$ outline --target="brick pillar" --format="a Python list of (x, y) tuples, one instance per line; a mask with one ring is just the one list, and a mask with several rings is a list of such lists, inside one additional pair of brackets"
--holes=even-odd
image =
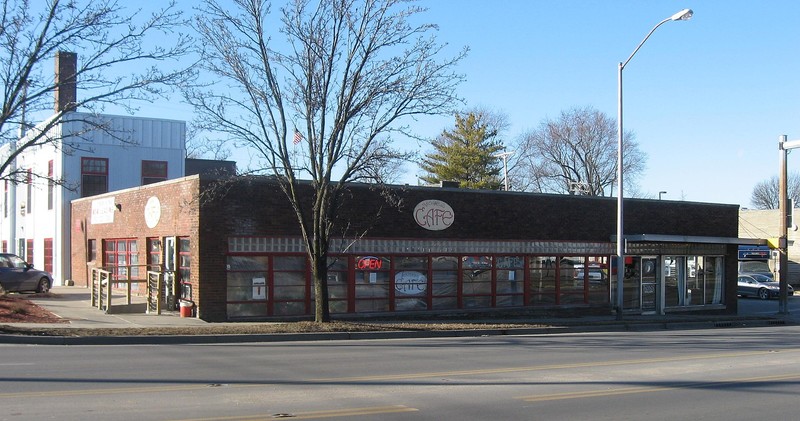
[(58, 51), (55, 57), (55, 112), (66, 111), (74, 111), (76, 108), (77, 92), (77, 82), (76, 78), (77, 66), (77, 53)]

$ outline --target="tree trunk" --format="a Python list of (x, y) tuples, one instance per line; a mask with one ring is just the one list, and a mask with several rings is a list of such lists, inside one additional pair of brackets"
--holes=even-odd
[(328, 269), (327, 266), (327, 253), (319, 253), (323, 255), (320, 255), (314, 252), (315, 256), (310, 256), (312, 269), (312, 277), (314, 286), (315, 298), (315, 322), (322, 323), (330, 322), (330, 317), (328, 293), (327, 276)]

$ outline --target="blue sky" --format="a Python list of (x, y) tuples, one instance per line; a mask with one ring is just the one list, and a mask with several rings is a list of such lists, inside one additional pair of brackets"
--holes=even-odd
[[(617, 111), (617, 63), (624, 61), (655, 24), (686, 7), (695, 11), (691, 20), (665, 23), (655, 32), (624, 70), (624, 127), (634, 132), (640, 147), (648, 156), (647, 169), (639, 181), (641, 191), (657, 198), (659, 191), (666, 191), (664, 199), (738, 204), (750, 208), (750, 195), (756, 183), (778, 174), (778, 135), (787, 134), (790, 140), (800, 139), (800, 24), (800, 3), (795, 0), (748, 1), (540, 0), (423, 0), (419, 4), (429, 9), (425, 20), (439, 25), (438, 39), (448, 43), (451, 53), (469, 45), (470, 53), (457, 69), (468, 78), (458, 91), (469, 107), (478, 106), (507, 113), (511, 126), (505, 137), (508, 142), (568, 108), (591, 106), (616, 119)], [(454, 123), (451, 116), (425, 118), (414, 124), (417, 132), (432, 138)], [(164, 112), (174, 112), (176, 118), (191, 119), (184, 105), (166, 104), (149, 109), (143, 107), (140, 114), (164, 117)], [(789, 155), (789, 171), (800, 170), (800, 151)], [(416, 184), (417, 168), (409, 168), (406, 183)]]

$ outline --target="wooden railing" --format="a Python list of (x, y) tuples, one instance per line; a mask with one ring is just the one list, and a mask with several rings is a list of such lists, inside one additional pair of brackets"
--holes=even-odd
[[(147, 271), (144, 279), (131, 278), (132, 269), (146, 268), (146, 265), (129, 265), (124, 267), (104, 268), (90, 267), (91, 293), (91, 305), (107, 313), (112, 309), (112, 290), (124, 289), (125, 293), (125, 303), (117, 306), (132, 306), (133, 285), (144, 284), (146, 293), (146, 313), (160, 314), (164, 306), (162, 298), (164, 285), (164, 273), (157, 271)], [(119, 270), (125, 268), (123, 279), (115, 275), (109, 269)]]

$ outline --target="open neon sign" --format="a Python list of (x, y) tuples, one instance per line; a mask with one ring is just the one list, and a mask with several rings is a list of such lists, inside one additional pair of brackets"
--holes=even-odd
[(357, 268), (360, 270), (378, 270), (382, 269), (383, 261), (381, 258), (370, 256), (366, 256), (361, 258), (357, 262)]

